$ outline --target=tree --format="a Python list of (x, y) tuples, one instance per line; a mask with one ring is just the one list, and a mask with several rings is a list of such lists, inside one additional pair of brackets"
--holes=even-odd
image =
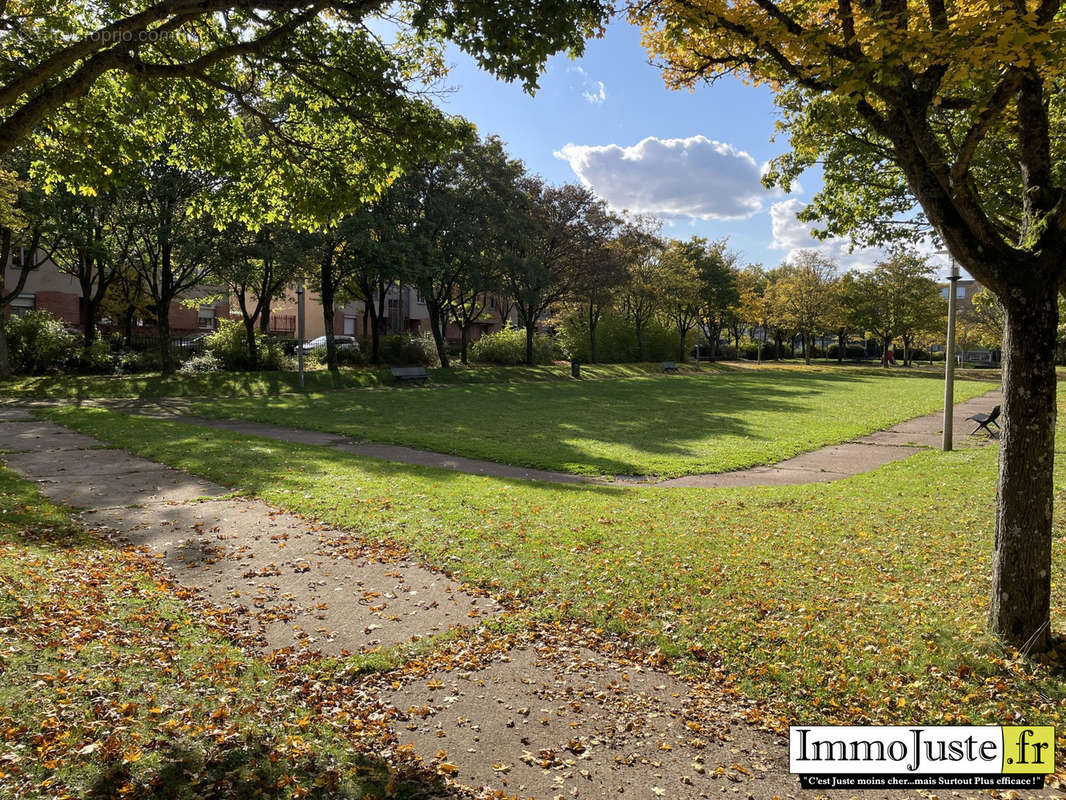
[(83, 324), (83, 344), (86, 351), (94, 344), (101, 307), (123, 264), (127, 261), (130, 244), (130, 231), (121, 225), (122, 213), (131, 200), (128, 192), (114, 185), (108, 192), (92, 196), (78, 195), (59, 190), (46, 199), (43, 206), (44, 222), (48, 229), (45, 236), (47, 249), (58, 270), (75, 278), (81, 291), (79, 301)]
[[(580, 324), (589, 332), (589, 360), (594, 364), (597, 360), (597, 329), (602, 313), (617, 301), (619, 292), (626, 278), (626, 270), (620, 255), (620, 251), (613, 240), (614, 234), (604, 229), (604, 235), (606, 244), (600, 257), (590, 257), (576, 277), (573, 292), (573, 299)], [(605, 227), (620, 225), (621, 220), (612, 216), (603, 220)]]
[(202, 173), (183, 171), (162, 162), (143, 165), (144, 174), (143, 189), (121, 223), (124, 228), (123, 237), (129, 241), (130, 263), (142, 279), (156, 323), (163, 375), (174, 373), (175, 363), (171, 340), (170, 305), (189, 290), (203, 283), (215, 267), (219, 233), (213, 221), (195, 211), (195, 202), (200, 194), (208, 191), (212, 178)]
[(644, 361), (644, 346), (643, 333), (647, 324), (663, 306), (665, 301), (663, 274), (661, 268), (661, 257), (665, 248), (665, 242), (660, 238), (661, 224), (652, 218), (641, 218), (624, 226), (614, 244), (619, 257), (626, 271), (626, 278), (621, 290), (622, 304), (627, 317), (634, 329), (636, 340), (638, 361)]
[(251, 363), (258, 364), (257, 326), (261, 333), (269, 333), (271, 304), (296, 278), (306, 267), (306, 258), (300, 235), (285, 225), (271, 224), (255, 232), (240, 224), (233, 224), (218, 244), (218, 255), (212, 277), (225, 285), (236, 300), (245, 329)]
[(461, 148), (454, 150), (439, 160), (422, 162), (394, 185), (389, 193), (399, 208), (409, 245), (405, 274), (417, 287), (426, 305), (431, 329), (442, 367), (451, 365), (444, 338), (445, 325), (456, 313), (454, 306), (457, 296), (462, 296), (464, 304), (478, 304), (478, 296), (496, 283), (490, 276), (505, 249), (504, 239), (511, 224), (512, 215), (523, 205), (517, 186), (525, 167), (509, 157), (499, 139), (491, 138), (483, 142), (471, 137)]
[(761, 332), (762, 341), (757, 344), (757, 361), (761, 362), (769, 325), (769, 305), (766, 294), (770, 282), (765, 270), (759, 265), (751, 265), (737, 273), (737, 281), (738, 299), (737, 314)]
[(679, 0), (631, 4), (631, 17), (645, 26), (647, 46), (664, 63), (668, 83), (686, 87), (729, 71), (774, 87), (785, 115), (781, 125), (791, 139), (791, 153), (776, 162), (766, 179), (786, 186), (810, 163), (824, 164), (824, 186), (806, 213), (826, 223), (825, 233), (846, 233), (866, 242), (918, 236), (931, 225), (957, 262), (998, 297), (1005, 309), (1004, 362), (1004, 429), (1001, 444), (989, 624), (994, 635), (1024, 651), (1045, 649), (1049, 639), (1056, 382), (1054, 359), (1058, 316), (1057, 294), (1066, 274), (1066, 178), (1061, 107), (1064, 63), (1058, 42), (1063, 13), (1060, 0), (1007, 4), (993, 10), (971, 3), (789, 4), (768, 0), (711, 0), (694, 8)]
[(526, 177), (518, 182), (524, 199), (514, 207), (513, 224), (506, 249), (507, 254), (501, 264), (504, 292), (512, 300), (526, 335), (526, 364), (533, 365), (533, 344), (537, 325), (550, 309), (572, 297), (590, 263), (606, 257), (605, 249), (610, 241), (614, 224), (605, 204), (588, 189), (574, 184), (552, 187), (535, 177)]
[(1002, 306), (992, 293), (983, 288), (972, 296), (970, 305), (958, 311), (956, 324), (957, 334), (961, 343), (973, 343), (990, 348), (999, 348), (1002, 343), (1004, 323), (1004, 314)]
[[(474, 57), (481, 67), (506, 80), (519, 80), (531, 90), (548, 55), (563, 50), (580, 56), (586, 38), (600, 31), (610, 7), (598, 0), (561, 0), (550, 5), (534, 0), (503, 4), (474, 1), (387, 4), (379, 0), (251, 0), (169, 0), (148, 4), (97, 4), (78, 0), (58, 13), (22, 13), (4, 21), (7, 28), (17, 27), (19, 34), (4, 37), (0, 76), (0, 154), (8, 153), (43, 122), (52, 120), (58, 111), (87, 96), (99, 83), (119, 76), (182, 85), (195, 92), (198, 85), (224, 89), (234, 102), (241, 103), (245, 82), (233, 79), (235, 71), (284, 74), (289, 85), (327, 83), (338, 76), (359, 76), (353, 87), (382, 79), (374, 73), (380, 59), (390, 57), (391, 48), (370, 31), (387, 24), (400, 30), (407, 45), (421, 53), (414, 61), (442, 64), (439, 47), (446, 38)], [(366, 103), (349, 103), (351, 117), (365, 121)]]
[(722, 328), (729, 315), (734, 311), (740, 300), (736, 277), (736, 267), (737, 255), (727, 250), (727, 241), (723, 239), (705, 245), (696, 265), (700, 288), (700, 310), (699, 325), (711, 348), (711, 359), (716, 358)]
[[(42, 231), (39, 213), (36, 208), (39, 198), (32, 199), (28, 183), (19, 177), (17, 172), (0, 167), (0, 310), (5, 310), (23, 290), (30, 273), (41, 265), (45, 259), (39, 249)], [(10, 377), (11, 371), (7, 338), (2, 316), (0, 316), (0, 378)], [(6, 285), (6, 267), (10, 263), (19, 273), (15, 286), (9, 290)]]
[(689, 241), (670, 240), (660, 258), (660, 267), (665, 313), (678, 331), (680, 340), (679, 361), (687, 360), (687, 347), (686, 342), (688, 333), (697, 326), (701, 316), (703, 297), (699, 266), (701, 259), (706, 255), (707, 239), (693, 236)]
[(835, 262), (815, 250), (802, 250), (789, 262), (783, 264), (779, 277), (769, 291), (770, 302), (778, 319), (789, 328), (801, 334), (803, 341), (805, 363), (811, 363), (814, 334), (825, 329), (830, 322), (829, 317), (833, 303), (832, 287), (837, 267)]

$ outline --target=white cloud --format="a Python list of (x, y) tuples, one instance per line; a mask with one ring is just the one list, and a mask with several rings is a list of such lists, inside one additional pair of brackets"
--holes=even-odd
[(770, 210), (772, 237), (771, 249), (788, 251), (783, 260), (791, 260), (799, 250), (815, 250), (836, 261), (843, 270), (857, 269), (862, 270), (872, 269), (875, 262), (883, 258), (885, 254), (883, 250), (876, 248), (864, 248), (849, 252), (849, 239), (841, 237), (833, 237), (823, 240), (814, 238), (811, 234), (809, 225), (799, 220), (796, 215), (807, 205), (795, 198), (773, 203)]
[(568, 144), (553, 155), (568, 162), (579, 179), (616, 210), (709, 220), (747, 218), (762, 210), (764, 199), (773, 195), (760, 182), (762, 168), (750, 155), (727, 144), (698, 135), (682, 139), (663, 139), (649, 137), (633, 146), (625, 147), (614, 144), (595, 146)]
[(597, 80), (593, 80), (583, 68), (576, 66), (569, 69), (570, 71), (580, 76), (580, 84), (574, 87), (580, 91), (584, 99), (591, 104), (596, 105), (601, 105), (606, 101), (607, 97), (606, 90), (604, 82)]
[[(788, 251), (783, 260), (791, 260), (799, 250), (816, 250), (835, 260), (844, 271), (854, 269), (862, 271), (871, 270), (877, 262), (887, 258), (889, 254), (885, 248), (856, 248), (854, 252), (849, 252), (850, 241), (843, 237), (834, 237), (824, 240), (814, 238), (807, 223), (802, 222), (795, 216), (807, 204), (793, 198), (772, 204), (770, 210), (772, 237), (771, 249)], [(915, 250), (927, 259), (941, 277), (950, 269), (948, 259), (936, 247), (930, 237), (926, 237), (913, 246)]]

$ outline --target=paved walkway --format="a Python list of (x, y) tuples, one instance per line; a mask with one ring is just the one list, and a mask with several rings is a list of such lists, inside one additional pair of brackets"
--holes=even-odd
[[(434, 650), (396, 670), (362, 679), (367, 691), (386, 701), (396, 748), (408, 748), (477, 797), (592, 798), (701, 798), (734, 795), (752, 800), (815, 796), (797, 790), (797, 780), (788, 774), (787, 741), (747, 723), (749, 709), (741, 697), (716, 683), (693, 684), (667, 672), (646, 653), (592, 634), (576, 623), (566, 627), (533, 622), (480, 592), (421, 565), (408, 554), (267, 506), (259, 500), (229, 497), (224, 487), (128, 454), (50, 422), (35, 421), (26, 409), (0, 409), (0, 447), (3, 460), (56, 501), (80, 506), (85, 524), (125, 543), (146, 546), (158, 555), (178, 583), (198, 589), (243, 630), (253, 634), (264, 653), (290, 647), (338, 654), (364, 652), (452, 631)], [(849, 792), (830, 796), (893, 800), (907, 793)], [(508, 634), (484, 620), (509, 617)]]
[[(329, 447), (352, 454), (409, 464), (442, 468), (473, 474), (571, 484), (584, 483), (703, 488), (790, 485), (828, 482), (871, 471), (892, 462), (906, 458), (925, 448), (939, 448), (942, 443), (942, 412), (919, 417), (846, 443), (824, 447), (771, 466), (760, 466), (724, 473), (691, 475), (663, 481), (630, 476), (618, 476), (612, 481), (559, 472), (521, 467), (489, 461), (431, 452), (405, 446), (356, 441), (340, 435), (243, 420), (205, 418), (189, 414), (186, 400), (176, 399), (149, 402), (124, 400), (100, 403), (113, 410), (283, 441)], [(986, 442), (985, 436), (969, 437), (974, 425), (965, 419), (974, 413), (987, 412), (1002, 401), (1002, 391), (998, 388), (954, 406), (953, 441), (956, 449)]]

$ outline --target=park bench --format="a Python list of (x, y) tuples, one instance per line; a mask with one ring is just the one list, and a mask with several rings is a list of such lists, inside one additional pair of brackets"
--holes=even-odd
[(428, 373), (424, 367), (394, 367), (390, 369), (393, 377), (397, 382), (416, 381), (425, 381), (429, 379)]
[(977, 422), (977, 426), (969, 435), (974, 435), (983, 429), (988, 433), (989, 437), (993, 437), (993, 432), (988, 426), (994, 424), (998, 431), (1000, 427), (997, 421), (1001, 412), (1001, 406), (997, 404), (989, 414), (976, 413), (966, 419)]
[(678, 373), (679, 369), (674, 361), (663, 361), (662, 364), (662, 370), (664, 373), (669, 372)]

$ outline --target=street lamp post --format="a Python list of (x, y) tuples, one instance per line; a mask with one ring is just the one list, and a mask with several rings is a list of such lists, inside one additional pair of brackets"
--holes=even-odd
[(305, 306), (304, 301), (305, 291), (302, 279), (297, 286), (297, 315), (298, 319), (297, 330), (297, 340), (299, 387), (304, 389), (304, 376), (305, 372), (304, 357), (305, 313)]
[(945, 390), (942, 450), (947, 451), (953, 450), (953, 391), (955, 356), (955, 328), (957, 283), (960, 278), (958, 265), (952, 257), (951, 262), (951, 273), (949, 278), (948, 317), (945, 359)]

